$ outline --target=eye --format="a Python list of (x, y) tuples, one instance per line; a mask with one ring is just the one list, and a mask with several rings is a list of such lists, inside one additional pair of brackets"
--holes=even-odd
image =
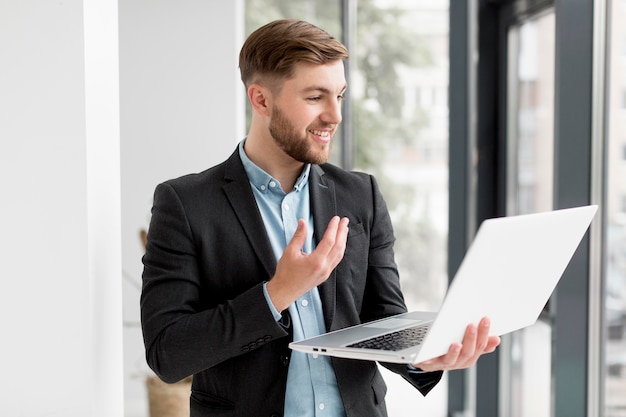
[(312, 102), (316, 102), (322, 99), (321, 98), (320, 96), (314, 96), (312, 97), (308, 97), (307, 100)]

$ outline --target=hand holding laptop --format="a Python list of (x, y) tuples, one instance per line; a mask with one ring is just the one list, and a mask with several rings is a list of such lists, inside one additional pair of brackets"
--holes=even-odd
[(413, 366), (427, 372), (442, 370), (452, 370), (463, 369), (472, 367), (483, 354), (493, 353), (500, 343), (500, 336), (489, 336), (490, 326), (490, 319), (485, 317), (481, 320), (479, 324), (471, 324), (467, 326), (462, 343), (453, 343), (446, 354), (420, 363), (413, 364)]

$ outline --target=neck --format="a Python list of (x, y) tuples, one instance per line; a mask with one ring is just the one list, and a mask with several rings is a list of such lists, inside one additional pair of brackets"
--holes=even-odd
[(248, 136), (244, 145), (244, 149), (248, 158), (258, 166), (280, 182), (282, 188), (285, 193), (290, 192), (293, 188), (297, 179), (301, 174), (305, 164), (292, 158), (283, 151), (274, 141), (271, 137), (265, 140), (260, 136), (255, 134), (251, 131)]

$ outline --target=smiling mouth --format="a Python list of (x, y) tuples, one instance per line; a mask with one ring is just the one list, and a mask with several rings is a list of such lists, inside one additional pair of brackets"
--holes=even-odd
[(322, 130), (310, 129), (309, 132), (317, 136), (324, 138), (330, 138), (331, 134), (331, 132), (327, 130)]

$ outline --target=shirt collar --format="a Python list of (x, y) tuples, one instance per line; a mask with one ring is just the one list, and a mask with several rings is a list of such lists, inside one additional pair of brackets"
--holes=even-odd
[[(245, 139), (239, 143), (239, 154), (248, 177), (251, 184), (261, 192), (267, 192), (273, 189), (281, 189), (279, 181), (274, 178), (249, 159), (245, 152), (244, 147)], [(294, 185), (294, 191), (299, 192), (307, 185), (311, 166), (311, 164), (306, 164), (302, 172)]]

